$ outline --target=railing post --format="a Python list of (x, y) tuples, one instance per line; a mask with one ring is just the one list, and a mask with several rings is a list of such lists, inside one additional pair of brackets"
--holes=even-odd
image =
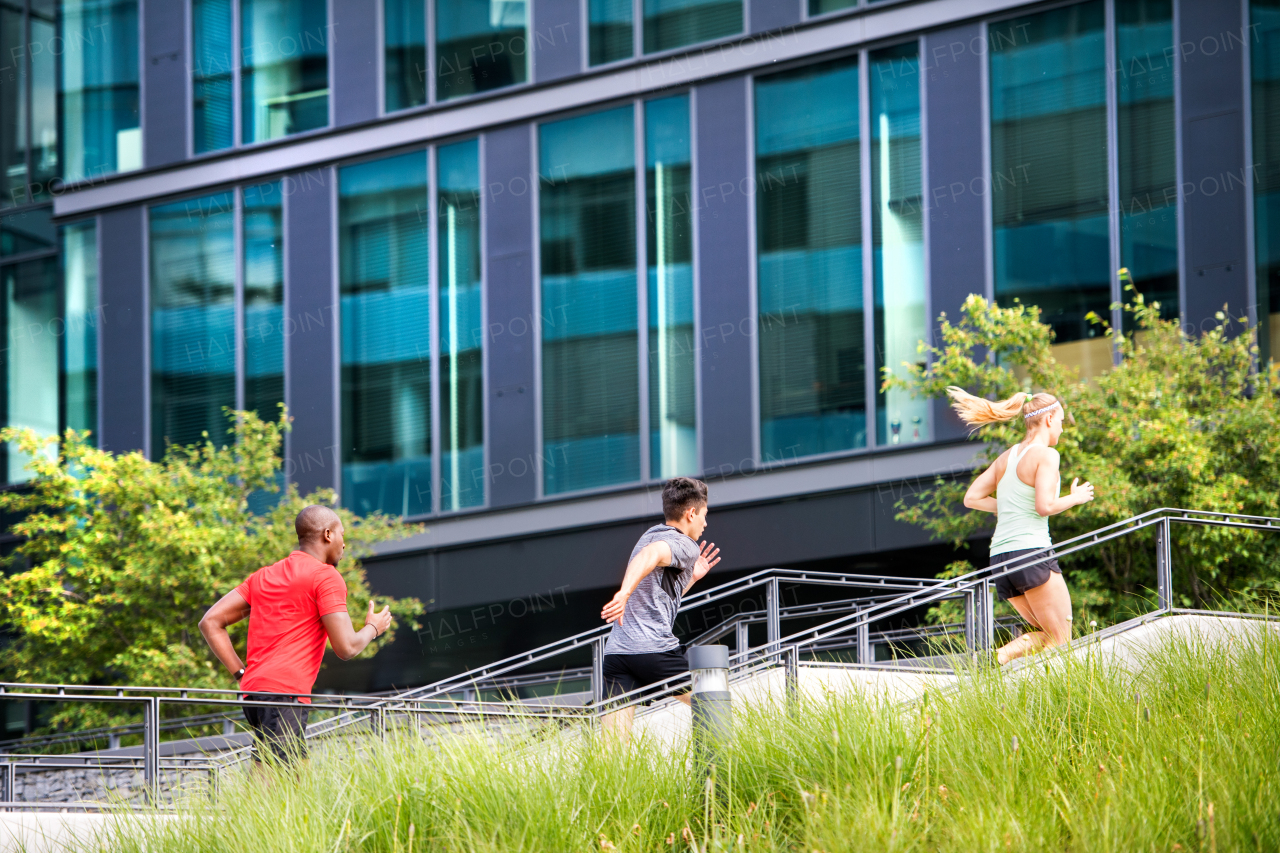
[(975, 591), (972, 588), (965, 590), (963, 599), (964, 603), (964, 632), (966, 649), (974, 652), (977, 648), (977, 639), (976, 632), (977, 624), (975, 608)]
[(859, 624), (855, 630), (857, 660), (859, 664), (865, 664), (874, 663), (874, 659), (870, 639), (870, 627), (869, 622), (864, 621)]
[(160, 800), (159, 745), (160, 715), (160, 697), (146, 697), (144, 708), (143, 756), (144, 760), (144, 784), (149, 802), (153, 805), (158, 805)]
[[(16, 764), (10, 759), (6, 759), (5, 766), (5, 802), (9, 803), (13, 803), (17, 801), (16, 790)], [(12, 809), (6, 809), (7, 812)]]
[(995, 640), (994, 607), (995, 602), (994, 598), (995, 594), (994, 584), (988, 579), (984, 579), (981, 591), (982, 602), (981, 617), (982, 650), (989, 651), (993, 649)]
[(792, 645), (786, 648), (785, 657), (785, 669), (786, 691), (788, 702), (793, 703), (798, 698), (799, 680), (799, 645)]
[(739, 619), (735, 624), (735, 652), (740, 655), (741, 662), (745, 663), (747, 660), (746, 652), (749, 651), (749, 623), (743, 619)]
[(385, 739), (386, 733), (386, 729), (385, 712), (383, 708), (376, 706), (372, 706), (369, 708), (371, 732), (380, 739)]
[(771, 578), (766, 588), (766, 608), (768, 655), (772, 656), (777, 654), (779, 650), (778, 645), (781, 636), (780, 621), (780, 591), (778, 578)]
[(591, 696), (591, 700), (598, 714), (604, 697), (603, 660), (606, 637), (599, 637), (592, 644)]
[(1156, 530), (1156, 549), (1157, 587), (1158, 605), (1161, 610), (1170, 610), (1173, 605), (1172, 591), (1171, 528), (1170, 520), (1166, 517), (1162, 519)]

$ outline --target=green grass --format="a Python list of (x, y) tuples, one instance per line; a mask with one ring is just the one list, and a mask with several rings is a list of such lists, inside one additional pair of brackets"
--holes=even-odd
[(211, 851), (598, 851), (777, 850), (800, 851), (1275, 851), (1280, 847), (1280, 643), (1275, 632), (1258, 630), (1253, 639), (1216, 652), (1181, 640), (1154, 651), (1139, 673), (1123, 674), (1088, 660), (1034, 669), (1023, 678), (987, 670), (908, 709), (851, 698), (804, 706), (737, 709), (734, 744), (722, 749), (709, 779), (693, 753), (668, 754), (647, 743), (628, 750), (606, 749), (595, 733), (580, 739), (545, 729), (499, 739), (479, 731), (450, 737), (432, 747), (407, 736), (336, 744), (297, 776), (279, 775), (268, 785), (245, 779), (225, 784), (217, 807), (193, 799), (191, 819), (146, 826), (112, 845), (116, 850)]

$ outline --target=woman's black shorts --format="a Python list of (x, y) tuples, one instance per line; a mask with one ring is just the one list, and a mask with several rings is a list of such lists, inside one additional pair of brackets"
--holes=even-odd
[[(689, 670), (688, 661), (683, 648), (678, 648), (663, 652), (630, 654), (605, 654), (603, 661), (603, 673), (605, 685), (605, 695), (609, 698), (686, 674)], [(674, 686), (679, 682), (672, 682), (668, 687)]]
[[(1051, 555), (1045, 560), (1043, 552), (1038, 560), (1014, 571), (994, 579), (997, 593), (1002, 601), (1025, 594), (1025, 592), (1040, 586), (1049, 581), (1051, 572), (1061, 574), (1062, 571), (1055, 557)], [(1042, 551), (1039, 549), (1021, 549), (994, 555), (989, 558), (989, 565), (994, 565)]]

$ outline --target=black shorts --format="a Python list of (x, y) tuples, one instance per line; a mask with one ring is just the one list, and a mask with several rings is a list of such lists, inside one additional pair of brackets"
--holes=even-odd
[[(1062, 571), (1055, 557), (1051, 555), (1046, 560), (1043, 556), (1038, 560), (1009, 573), (994, 579), (996, 590), (1000, 600), (1006, 601), (1013, 597), (1021, 596), (1027, 591), (1038, 587), (1048, 582), (1052, 573), (1061, 574)], [(1038, 552), (1043, 549), (1021, 549), (990, 556), (989, 565), (994, 565)]]
[(273, 761), (289, 764), (307, 757), (307, 745), (304, 735), (309, 713), (308, 706), (297, 701), (294, 696), (267, 694), (249, 694), (244, 697), (247, 701), (292, 702), (287, 706), (245, 706), (243, 710), (246, 720), (252, 731), (257, 748), (255, 758), (260, 761), (269, 749)]
[[(689, 670), (688, 661), (683, 648), (678, 648), (662, 652), (630, 654), (605, 654), (603, 661), (603, 672), (605, 684), (605, 697), (609, 698), (686, 674)], [(674, 682), (667, 687), (675, 686)]]

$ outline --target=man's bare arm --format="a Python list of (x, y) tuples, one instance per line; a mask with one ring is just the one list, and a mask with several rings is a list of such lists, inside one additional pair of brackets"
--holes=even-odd
[(621, 621), (625, 610), (626, 602), (642, 580), (650, 574), (656, 567), (671, 565), (672, 557), (670, 546), (666, 542), (659, 540), (648, 545), (637, 554), (628, 565), (621, 588), (609, 603), (602, 609), (601, 618), (608, 622)]
[(248, 617), (251, 608), (241, 594), (234, 590), (225, 595), (209, 609), (199, 623), (201, 633), (215, 655), (228, 671), (234, 674), (243, 667), (241, 660), (234, 648), (226, 628)]
[(369, 602), (364, 625), (359, 631), (355, 631), (349, 615), (345, 610), (323, 615), (321, 619), (335, 654), (344, 661), (353, 658), (366, 648), (368, 644), (388, 630), (392, 621), (389, 607), (384, 607), (382, 611), (375, 613), (375, 606), (372, 598)]

